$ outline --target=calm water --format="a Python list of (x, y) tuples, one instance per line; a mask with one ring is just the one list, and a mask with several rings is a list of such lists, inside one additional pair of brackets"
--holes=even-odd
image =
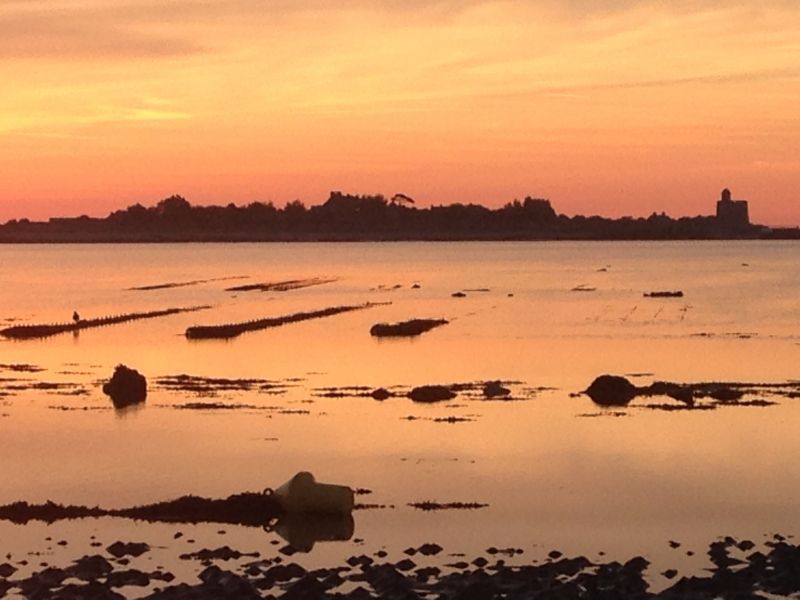
[[(12, 323), (68, 321), (76, 308), (85, 317), (210, 303), (210, 310), (23, 342), (0, 341), (0, 363), (30, 363), (46, 369), (34, 374), (0, 371), (0, 377), (80, 384), (90, 390), (87, 396), (60, 395), (51, 390), (25, 390), (0, 399), (0, 503), (19, 500), (124, 506), (168, 499), (189, 493), (217, 497), (282, 483), (298, 470), (311, 470), (321, 479), (374, 490), (361, 500), (395, 507), (355, 512), (355, 537), (364, 542), (320, 543), (300, 562), (329, 563), (353, 553), (354, 547), (399, 549), (433, 540), (453, 552), (479, 552), (489, 546), (525, 548), (527, 560), (552, 550), (624, 558), (641, 553), (654, 561), (653, 582), (664, 567), (702, 568), (704, 559), (684, 555), (689, 547), (702, 554), (708, 542), (727, 533), (759, 539), (769, 532), (795, 533), (798, 517), (800, 400), (782, 400), (779, 406), (669, 412), (630, 406), (620, 418), (598, 409), (586, 396), (573, 396), (601, 373), (640, 374), (635, 380), (782, 382), (800, 377), (800, 244), (775, 242), (702, 242), (694, 243), (476, 243), (0, 246), (0, 318)], [(244, 528), (160, 526), (107, 519), (22, 527), (0, 522), (0, 551), (78, 554), (88, 548), (90, 534), (110, 543), (119, 538), (144, 539), (164, 546), (150, 558), (184, 571), (194, 566), (173, 559), (192, 536), (197, 548), (223, 545), (270, 554), (275, 534)], [(255, 377), (292, 383), (286, 394), (224, 393), (212, 401), (249, 404), (255, 409), (182, 411), (174, 406), (199, 399), (195, 395), (152, 388), (144, 407), (117, 413), (99, 388), (118, 362), (137, 368), (149, 378), (183, 373), (215, 377)], [(437, 405), (417, 405), (406, 399), (326, 398), (314, 391), (322, 386), (403, 386), (509, 379), (522, 402), (489, 402), (463, 397)], [(245, 335), (229, 341), (188, 342), (182, 334), (189, 325), (223, 323), (368, 301), (392, 304)], [(371, 324), (415, 317), (446, 317), (451, 323), (413, 340), (377, 340), (368, 335)], [(226, 292), (228, 285), (327, 276), (336, 282), (282, 293)], [(421, 500), (486, 502), (482, 510), (423, 513), (406, 505)], [(134, 286), (235, 276), (250, 278), (151, 291), (129, 291)], [(644, 291), (681, 289), (681, 299), (645, 299)], [(458, 424), (434, 421), (450, 415), (472, 419)], [(65, 551), (45, 537), (70, 540)], [(488, 288), (453, 299), (453, 291)], [(684, 543), (677, 552), (666, 545), (671, 538)], [(177, 529), (192, 534), (173, 541)], [(581, 284), (595, 292), (570, 291)]]

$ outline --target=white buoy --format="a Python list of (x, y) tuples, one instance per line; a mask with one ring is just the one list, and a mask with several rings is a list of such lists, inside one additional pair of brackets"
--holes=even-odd
[(285, 512), (290, 513), (344, 514), (349, 514), (354, 508), (354, 494), (352, 489), (346, 486), (318, 483), (310, 472), (299, 472), (291, 479), (281, 486), (274, 490), (267, 488), (264, 493), (273, 497)]

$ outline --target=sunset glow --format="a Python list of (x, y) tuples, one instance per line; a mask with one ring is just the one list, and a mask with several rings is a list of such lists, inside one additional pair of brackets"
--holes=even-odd
[(674, 216), (712, 213), (722, 186), (749, 200), (753, 222), (775, 225), (800, 225), (796, 192), (800, 178), (798, 99), (800, 95), (800, 9), (795, 2), (776, 0), (709, 3), (557, 0), (539, 3), (432, 0), (383, 1), (145, 0), (10, 0), (0, 6), (0, 219), (86, 214), (101, 215), (136, 202), (149, 205), (175, 192), (200, 205), (300, 199), (309, 204), (323, 202), (332, 188), (357, 193), (408, 193), (422, 205), (472, 201), (494, 206), (528, 195), (550, 198), (558, 212), (622, 216), (665, 211)]

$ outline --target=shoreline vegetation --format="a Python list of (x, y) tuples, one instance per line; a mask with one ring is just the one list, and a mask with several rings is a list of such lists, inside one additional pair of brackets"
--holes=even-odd
[(773, 229), (747, 222), (733, 223), (715, 216), (704, 216), (673, 218), (663, 213), (638, 218), (628, 217), (614, 219), (597, 216), (568, 216), (556, 213), (548, 199), (526, 197), (523, 201), (516, 200), (496, 209), (474, 204), (456, 204), (416, 208), (412, 199), (400, 194), (388, 200), (382, 195), (354, 195), (332, 192), (326, 203), (309, 207), (296, 200), (279, 209), (271, 203), (254, 202), (245, 206), (194, 206), (181, 196), (171, 196), (148, 208), (138, 204), (113, 212), (104, 218), (87, 217), (51, 218), (47, 221), (12, 220), (0, 226), (0, 243), (104, 243), (382, 241), (665, 240), (764, 239), (800, 239), (800, 228)]

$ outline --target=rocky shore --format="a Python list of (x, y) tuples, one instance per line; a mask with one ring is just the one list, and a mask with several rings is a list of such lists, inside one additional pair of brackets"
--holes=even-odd
[(648, 577), (649, 560), (639, 555), (626, 561), (594, 562), (583, 556), (567, 557), (554, 549), (544, 561), (524, 561), (521, 550), (490, 547), (482, 555), (472, 558), (447, 553), (435, 542), (407, 549), (395, 560), (385, 550), (351, 556), (342, 565), (308, 570), (290, 558), (295, 553), (290, 546), (276, 550), (272, 556), (240, 552), (226, 546), (180, 555), (179, 561), (198, 561), (198, 575), (194, 581), (181, 581), (163, 566), (148, 572), (131, 567), (131, 561), (151, 551), (147, 543), (117, 541), (93, 555), (82, 556), (63, 567), (49, 565), (26, 577), (17, 577), (20, 562), (13, 564), (11, 553), (0, 567), (0, 598), (10, 594), (27, 598), (94, 599), (115, 599), (133, 596), (155, 599), (198, 600), (202, 599), (265, 598), (302, 599), (341, 598), (361, 599), (376, 598), (401, 599), (428, 598), (468, 600), (499, 598), (529, 599), (596, 598), (608, 599), (743, 598), (785, 597), (800, 592), (800, 548), (778, 534), (759, 546), (749, 540), (739, 540), (729, 537), (711, 543), (707, 552), (711, 566), (704, 575), (680, 577), (675, 569), (661, 574), (672, 583), (668, 588), (652, 592)]

